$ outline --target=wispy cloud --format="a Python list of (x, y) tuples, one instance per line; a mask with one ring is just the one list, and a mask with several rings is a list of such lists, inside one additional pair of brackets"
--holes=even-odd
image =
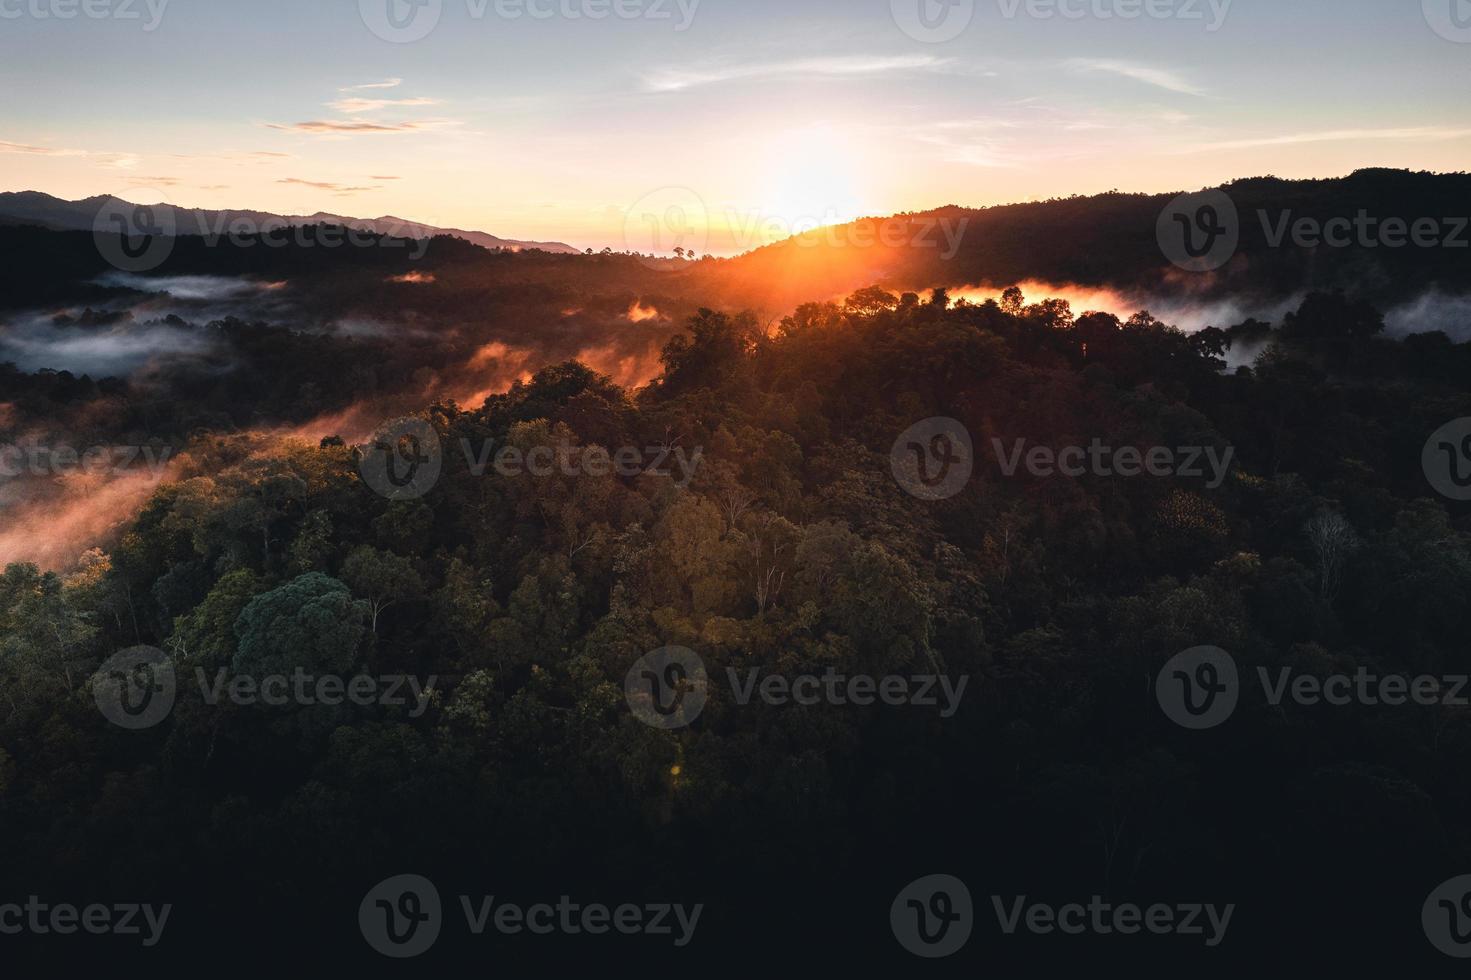
[(1109, 73), (1172, 92), (1194, 96), (1206, 96), (1207, 92), (1172, 71), (1128, 61), (1105, 59), (1074, 59), (1066, 63), (1073, 71)]
[(351, 114), (370, 112), (392, 107), (412, 107), (429, 106), (438, 104), (437, 100), (422, 97), (403, 99), (373, 99), (354, 97), (334, 101), (326, 105), (335, 111)]
[(280, 184), (303, 186), (315, 189), (329, 191), (339, 195), (345, 195), (381, 189), (377, 186), (353, 186), (334, 182), (320, 181), (314, 181), (297, 178), (284, 178), (276, 181)]
[(1275, 136), (1205, 143), (1181, 148), (1176, 153), (1191, 153), (1332, 142), (1363, 141), (1443, 141), (1471, 137), (1471, 129), (1439, 126), (1371, 129), (1352, 129), (1305, 132)]
[(404, 80), (401, 78), (390, 78), (381, 82), (363, 84), (339, 88), (339, 92), (347, 92), (367, 90), (392, 89), (402, 85)]
[(645, 88), (655, 92), (671, 92), (724, 82), (786, 76), (851, 77), (940, 68), (953, 60), (929, 55), (906, 55), (902, 56), (854, 56), (811, 58), (777, 62), (752, 63), (712, 68), (697, 67), (660, 69), (644, 75)]
[(0, 141), (0, 153), (7, 153), (54, 156), (84, 156), (88, 155), (86, 151), (70, 149), (57, 148), (10, 142)]
[(142, 162), (142, 158), (136, 154), (126, 153), (103, 154), (100, 164), (104, 168), (124, 171), (134, 169)]
[(353, 120), (315, 120), (289, 124), (266, 123), (266, 127), (277, 130), (312, 134), (367, 135), (392, 134), (419, 131), (432, 128), (429, 122), (377, 122)]
[[(317, 119), (294, 123), (264, 123), (269, 128), (282, 131), (342, 137), (407, 133), (463, 125), (457, 120), (438, 118), (411, 120), (370, 120), (350, 118), (346, 119)], [(326, 107), (343, 115), (356, 116), (389, 108), (400, 109), (420, 108), (439, 104), (437, 100), (423, 97), (388, 99), (357, 97), (347, 97), (326, 103)], [(385, 82), (359, 86), (355, 88), (391, 88), (401, 84), (402, 79), (391, 79)]]

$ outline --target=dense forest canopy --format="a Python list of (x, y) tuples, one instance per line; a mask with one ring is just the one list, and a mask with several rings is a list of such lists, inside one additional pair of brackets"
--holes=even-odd
[[(1285, 321), (1186, 334), (1142, 312), (1127, 320), (1014, 291), (982, 305), (870, 286), (839, 302), (807, 302), (777, 321), (699, 308), (668, 332), (654, 383), (633, 391), (574, 359), (539, 370), (474, 408), (443, 400), (408, 412), (444, 447), (440, 474), (420, 496), (377, 493), (362, 473), (369, 440), (252, 428), (252, 412), (300, 420), (347, 401), (368, 372), (409, 371), (415, 347), (224, 321), (207, 329), (242, 362), (212, 383), (152, 397), (146, 384), (7, 370), (4, 390), (15, 411), (180, 440), (170, 473), (112, 543), (59, 574), (13, 563), (0, 579), (0, 792), (7, 842), (5, 889), (45, 877), (57, 892), (84, 896), (121, 881), (139, 896), (171, 896), (192, 943), (223, 942), (237, 923), (270, 916), (282, 944), (348, 943), (350, 910), (374, 881), (411, 869), (453, 890), (487, 880), (529, 901), (569, 893), (705, 903), (704, 931), (734, 941), (758, 906), (767, 942), (811, 954), (838, 941), (882, 963), (899, 954), (889, 937), (852, 930), (916, 875), (943, 868), (1003, 891), (1232, 900), (1240, 950), (1285, 949), (1307, 927), (1410, 933), (1428, 879), (1467, 858), (1467, 708), (1276, 708), (1247, 688), (1227, 739), (1171, 726), (1143, 682), (1186, 648), (1227, 649), (1245, 671), (1450, 673), (1468, 671), (1471, 511), (1427, 485), (1421, 457), (1428, 433), (1471, 410), (1471, 347), (1435, 334), (1388, 340), (1377, 310), (1339, 293), (1312, 293)], [(954, 712), (882, 705), (741, 703), (725, 676), (751, 670), (777, 674), (939, 675), (969, 685)], [(1099, 439), (1127, 447), (1197, 447), (1233, 461), (1224, 477), (1008, 474), (993, 445), (1086, 446)], [(623, 699), (625, 673), (652, 650), (694, 650), (715, 679), (696, 723), (667, 731), (639, 722)], [(891, 452), (900, 432), (935, 417), (958, 422), (975, 443), (974, 474), (953, 497), (919, 500), (894, 480)], [(120, 649), (159, 649), (179, 681), (168, 715), (139, 731), (111, 724), (94, 703), (95, 673)], [(401, 699), (240, 705), (218, 692), (238, 678), (290, 674), (413, 678)], [(581, 466), (537, 472), (475, 466), (489, 447), (529, 454), (550, 445)], [(627, 446), (691, 464), (613, 472), (584, 465)], [(471, 255), (464, 262), (604, 262), (651, 275), (627, 259)], [(570, 952), (519, 944), (503, 955), (549, 965)], [(1228, 372), (1224, 355), (1244, 342), (1262, 347), (1252, 366)], [(1266, 885), (1289, 857), (1302, 871), (1294, 889)], [(1376, 852), (1348, 865), (1327, 857), (1368, 840)]]

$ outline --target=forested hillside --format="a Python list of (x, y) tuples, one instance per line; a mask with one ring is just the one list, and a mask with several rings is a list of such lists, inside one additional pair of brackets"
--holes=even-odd
[[(353, 912), (366, 889), (391, 873), (424, 873), (446, 892), (493, 880), (510, 897), (704, 902), (699, 940), (796, 965), (848, 962), (913, 969), (883, 923), (901, 885), (936, 870), (985, 880), (995, 893), (1236, 902), (1231, 945), (1209, 952), (1223, 964), (1323, 962), (1303, 934), (1390, 933), (1400, 951), (1423, 943), (1415, 915), (1428, 886), (1471, 859), (1468, 708), (1270, 705), (1255, 673), (1471, 673), (1471, 511), (1428, 484), (1421, 454), (1432, 431), (1471, 412), (1471, 348), (1438, 335), (1383, 340), (1377, 312), (1340, 295), (1314, 294), (1282, 324), (1185, 334), (1141, 313), (1127, 322), (1013, 294), (984, 306), (868, 288), (840, 303), (807, 303), (766, 332), (755, 318), (701, 309), (677, 324), (652, 385), (633, 392), (575, 360), (542, 370), (477, 407), (441, 401), (413, 413), (441, 445), (439, 477), (411, 494), (375, 487), (363, 462), (374, 446), (356, 438), (198, 430), (117, 543), (62, 575), (13, 564), (0, 580), (0, 806), (6, 837), (0, 889), (21, 895), (37, 880), (79, 900), (116, 886), (173, 900), (178, 942), (158, 953), (208, 970), (236, 950), (293, 965), (319, 948), (362, 949)], [(938, 675), (965, 688), (955, 706), (742, 703), (729, 675)], [(1228, 650), (1249, 680), (1229, 727), (1191, 732), (1161, 714), (1152, 680), (1179, 652), (1205, 644)], [(647, 653), (672, 646), (695, 651), (711, 675), (704, 712), (685, 728), (645, 725), (625, 701), (625, 676)], [(118, 651), (143, 645), (163, 651), (178, 683), (172, 710), (155, 724), (129, 731), (98, 712), (95, 671)], [(1167, 447), (1230, 463), (1221, 473), (1043, 475), (1006, 465), (1016, 446)], [(232, 678), (295, 674), (414, 678), (397, 703), (245, 705), (206, 697)], [(957, 421), (973, 442), (973, 475), (955, 495), (929, 500), (895, 478), (906, 429), (937, 417)], [(991, 954), (996, 967), (1128, 954), (1096, 937), (1044, 948), (1034, 936)], [(557, 968), (583, 949), (501, 937), (495, 967)], [(561, 453), (549, 471), (486, 468), (487, 448)], [(626, 937), (609, 963), (667, 965), (664, 945)], [(1224, 370), (1229, 344), (1265, 345), (1251, 368)], [(598, 448), (637, 452), (636, 473), (609, 472)], [(315, 362), (326, 391), (343, 365)]]

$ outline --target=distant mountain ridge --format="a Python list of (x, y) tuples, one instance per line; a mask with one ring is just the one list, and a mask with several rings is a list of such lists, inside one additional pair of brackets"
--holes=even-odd
[[(1471, 174), (1365, 168), (1343, 177), (1295, 180), (1267, 176), (1238, 179), (1209, 189), (1230, 198), (1239, 239), (1229, 262), (1212, 272), (1186, 271), (1172, 263), (1162, 246), (1160, 219), (1178, 192), (1093, 194), (976, 208), (955, 205), (888, 217), (874, 216), (766, 245), (714, 266), (702, 285), (710, 299), (741, 305), (752, 282), (767, 284), (766, 305), (784, 307), (820, 296), (841, 296), (874, 282), (896, 291), (986, 283), (1001, 286), (1027, 280), (1203, 298), (1247, 295), (1282, 298), (1303, 290), (1339, 290), (1386, 307), (1413, 299), (1434, 288), (1454, 295), (1471, 295)], [(1435, 223), (1444, 247), (1422, 247), (1402, 236), (1397, 246), (1351, 236), (1346, 244), (1299, 248), (1286, 229), (1303, 219), (1322, 229), (1345, 219), (1353, 229), (1360, 213), (1380, 223), (1396, 219), (1408, 227), (1428, 218)]]
[[(577, 254), (580, 250), (561, 242), (541, 242), (506, 239), (484, 232), (434, 226), (393, 216), (366, 219), (321, 212), (310, 215), (285, 215), (252, 210), (217, 210), (184, 208), (169, 204), (151, 205), (173, 210), (174, 228), (181, 234), (224, 233), (243, 222), (247, 227), (256, 228), (272, 225), (296, 226), (330, 224), (396, 237), (421, 238), (448, 235), (488, 249), (535, 250), (564, 254)], [(96, 196), (77, 201), (67, 201), (42, 192), (25, 191), (21, 192), (0, 192), (0, 225), (30, 224), (57, 231), (91, 231), (103, 207), (112, 197)]]

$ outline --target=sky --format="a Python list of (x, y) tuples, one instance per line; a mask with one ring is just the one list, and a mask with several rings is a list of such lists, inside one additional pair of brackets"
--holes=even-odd
[(1324, 177), (1375, 165), (1451, 172), (1471, 169), (1471, 0), (309, 0), (0, 0), (0, 190), (38, 190), (72, 199), (104, 194), (142, 203), (374, 217), (390, 214), (433, 224), (598, 249), (667, 251), (673, 242), (727, 255), (815, 225), (953, 204), (979, 206), (1105, 191), (1183, 192), (1246, 176)]

